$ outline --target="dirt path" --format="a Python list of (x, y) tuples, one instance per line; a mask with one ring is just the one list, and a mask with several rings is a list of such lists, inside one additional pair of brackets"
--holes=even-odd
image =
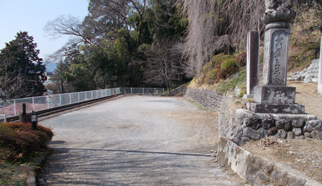
[(296, 98), (296, 103), (302, 104), (305, 105), (305, 112), (316, 116), (320, 119), (322, 119), (322, 96), (317, 93), (317, 83), (304, 83), (297, 81), (288, 81), (287, 84), (287, 86), (296, 87), (296, 93), (297, 91)]
[(88, 108), (66, 114), (43, 121), (39, 124), (52, 127), (55, 134), (50, 146), (56, 150), (49, 158), (44, 168), (40, 173), (39, 178), (40, 185), (244, 185), (244, 181), (234, 174), (221, 166), (212, 155), (217, 148), (218, 139), (217, 118), (216, 113), (198, 109), (195, 105), (182, 98), (133, 96), (119, 99)]

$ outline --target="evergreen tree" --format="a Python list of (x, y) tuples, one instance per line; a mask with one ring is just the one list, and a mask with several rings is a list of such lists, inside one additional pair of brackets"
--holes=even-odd
[(27, 32), (18, 32), (15, 39), (6, 44), (5, 48), (0, 51), (0, 87), (2, 90), (2, 99), (6, 101), (6, 98), (18, 98), (32, 96), (41, 96), (46, 90), (43, 83), (46, 79), (45, 72), (45, 67), (42, 63), (42, 59), (38, 57), (40, 51), (36, 49), (37, 44), (33, 42), (33, 37), (29, 36)]

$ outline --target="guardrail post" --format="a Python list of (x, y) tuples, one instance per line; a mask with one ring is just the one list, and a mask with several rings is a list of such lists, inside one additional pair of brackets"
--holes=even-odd
[(47, 98), (48, 110), (50, 107), (50, 97), (48, 95)]
[(143, 95), (145, 92), (144, 91), (144, 87), (143, 90)]
[(60, 106), (62, 106), (62, 94), (60, 94)]
[(16, 113), (16, 100), (14, 100), (14, 115), (18, 115)]
[(72, 98), (71, 93), (69, 95), (70, 99), (70, 103), (69, 104), (73, 103), (72, 102)]
[(34, 97), (32, 97), (32, 105), (34, 111)]
[(76, 102), (80, 102), (80, 92), (78, 92), (78, 101)]

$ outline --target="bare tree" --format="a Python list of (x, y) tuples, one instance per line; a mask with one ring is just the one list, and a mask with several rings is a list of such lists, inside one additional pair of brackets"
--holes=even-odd
[[(14, 71), (7, 71), (5, 70), (1, 71), (0, 77), (0, 81), (1, 85), (0, 87), (2, 91), (1, 94), (1, 99), (5, 102), (7, 102), (7, 99), (14, 98), (22, 97), (25, 96), (27, 97), (32, 95), (32, 92), (28, 91), (24, 88), (26, 84), (29, 84), (33, 83), (26, 78), (22, 72), (17, 69), (12, 70)], [(0, 69), (8, 69), (8, 66), (11, 66), (10, 62), (11, 61), (6, 59), (6, 60), (1, 61), (0, 65)]]
[[(62, 36), (63, 35), (75, 36), (82, 39), (77, 41), (78, 42), (82, 41), (89, 44), (100, 47), (100, 42), (96, 39), (90, 35), (85, 32), (84, 33), (85, 28), (79, 19), (70, 15), (62, 15), (52, 21), (50, 21), (45, 25), (44, 30), (47, 34), (54, 37), (54, 38), (58, 38)], [(76, 41), (76, 39), (72, 39), (72, 43)]]
[(202, 72), (202, 67), (205, 62), (209, 61), (214, 54), (219, 51), (224, 51), (229, 54), (231, 46), (243, 48), (245, 41), (247, 32), (253, 29), (262, 29), (263, 26), (260, 22), (260, 18), (263, 14), (265, 5), (263, 0), (251, 0), (247, 1), (243, 0), (230, 0), (220, 1), (212, 0), (206, 1), (184, 0), (178, 0), (178, 2), (182, 4), (182, 11), (189, 19), (189, 24), (187, 34), (188, 39), (185, 45), (184, 53), (187, 60), (186, 74), (191, 76), (198, 75)]
[(59, 17), (54, 20), (47, 23), (44, 30), (49, 35), (56, 37), (63, 35), (67, 35), (74, 36), (81, 38), (84, 42), (102, 48), (101, 43), (102, 38), (113, 40), (115, 39), (115, 34), (118, 34), (118, 29), (124, 28), (128, 31), (132, 29), (128, 21), (129, 15), (135, 12), (138, 14), (139, 18), (137, 25), (138, 34), (137, 35), (137, 48), (140, 43), (142, 22), (146, 19), (145, 14), (146, 7), (147, 1), (145, 0), (90, 0), (89, 7), (89, 13), (82, 22), (77, 18), (70, 15), (64, 15)]
[(153, 84), (160, 85), (160, 86), (165, 84), (169, 92), (173, 81), (178, 79), (178, 77), (181, 73), (180, 67), (181, 65), (181, 57), (183, 49), (182, 43), (171, 42), (167, 40), (164, 40), (152, 46), (146, 51), (147, 61), (147, 69), (145, 72), (145, 78), (147, 83)]

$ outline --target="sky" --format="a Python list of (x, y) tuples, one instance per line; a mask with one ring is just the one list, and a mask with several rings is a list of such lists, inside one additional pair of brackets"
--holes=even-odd
[(33, 36), (35, 44), (37, 42), (37, 47), (40, 51), (39, 57), (46, 59), (48, 55), (52, 54), (61, 48), (67, 42), (69, 38), (67, 35), (57, 39), (54, 39), (50, 36), (43, 30), (47, 22), (51, 21), (55, 19), (61, 15), (71, 15), (78, 18), (82, 21), (88, 13), (88, 9), (89, 0), (0, 0), (0, 49), (4, 49), (5, 44), (15, 39), (16, 34), (20, 31), (27, 31), (29, 36)]

